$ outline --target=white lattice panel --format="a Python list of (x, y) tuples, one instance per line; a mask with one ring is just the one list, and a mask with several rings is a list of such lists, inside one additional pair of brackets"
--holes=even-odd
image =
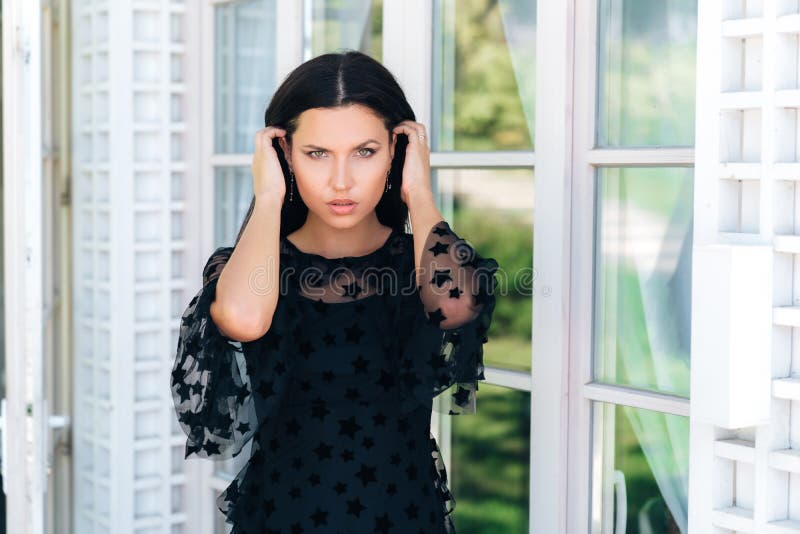
[[(771, 299), (772, 308), (764, 313), (773, 325), (760, 350), (755, 350), (746, 363), (767, 371), (739, 389), (742, 396), (770, 389), (768, 417), (750, 421), (746, 428), (726, 428), (692, 417), (690, 481), (690, 532), (731, 533), (735, 532), (800, 533), (800, 298), (800, 146), (800, 3), (796, 0), (704, 0), (699, 2), (698, 39), (695, 234), (695, 246), (719, 244), (772, 247), (772, 275), (747, 281), (749, 291), (756, 288)], [(693, 373), (718, 356), (692, 350)], [(702, 399), (701, 388), (716, 388), (711, 382), (692, 381), (693, 414), (703, 408), (694, 404), (695, 396)], [(703, 336), (713, 324), (693, 324), (693, 338)], [(720, 306), (719, 314), (735, 314), (740, 311)], [(718, 295), (718, 302), (733, 301), (726, 295)]]
[(74, 217), (75, 305), (74, 309), (75, 357), (75, 447), (75, 533), (167, 533), (200, 531), (186, 508), (199, 501), (193, 482), (197, 475), (184, 467), (183, 452), (185, 437), (178, 427), (169, 394), (168, 377), (175, 349), (180, 315), (190, 297), (187, 293), (187, 242), (189, 229), (187, 172), (191, 167), (193, 137), (187, 125), (190, 98), (197, 98), (187, 53), (193, 4), (177, 0), (83, 0), (72, 3), (73, 66)]

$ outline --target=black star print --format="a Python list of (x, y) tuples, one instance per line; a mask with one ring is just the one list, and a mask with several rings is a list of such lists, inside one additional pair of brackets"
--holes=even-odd
[(346, 449), (341, 453), (340, 457), (341, 457), (343, 461), (347, 462), (348, 461), (352, 461), (354, 458), (354, 452), (348, 449)]
[(286, 422), (285, 427), (288, 434), (298, 435), (300, 430), (301, 430), (301, 426), (297, 420), (294, 418)]
[(449, 293), (449, 297), (452, 298), (460, 298), (460, 295), (464, 292), (455, 286), (454, 288), (450, 289)]
[(299, 522), (296, 522), (291, 525), (292, 530), (292, 534), (301, 534), (305, 531)]
[(313, 474), (309, 475), (308, 480), (310, 484), (315, 486), (320, 484), (321, 479), (320, 475), (316, 473), (311, 473)]
[(449, 248), (447, 244), (441, 242), (437, 242), (433, 247), (426, 249), (432, 251), (434, 256), (436, 256), (441, 253), (447, 253), (448, 249)]
[(359, 327), (357, 323), (352, 325), (352, 326), (345, 328), (346, 337), (346, 341), (349, 342), (358, 343), (361, 337), (365, 332), (364, 330)]
[(345, 492), (347, 488), (347, 484), (344, 483), (340, 481), (334, 487), (336, 493), (340, 495)]
[(242, 422), (237, 426), (236, 430), (240, 433), (243, 434), (249, 431), (250, 430), (250, 426), (248, 423)]
[(324, 511), (317, 507), (314, 513), (310, 516), (314, 523), (315, 527), (323, 524), (327, 525), (327, 517), (328, 513)]
[(361, 468), (356, 474), (356, 475), (361, 481), (364, 486), (366, 486), (371, 482), (376, 482), (375, 472), (377, 467), (368, 467), (366, 464), (362, 463)]
[(374, 439), (370, 437), (364, 437), (362, 441), (362, 445), (363, 445), (365, 449), (369, 449), (373, 447), (374, 445)]
[(290, 496), (294, 499), (300, 498), (302, 493), (300, 488), (296, 486), (292, 486), (292, 488), (288, 492)]
[(360, 392), (359, 392), (358, 388), (346, 388), (345, 398), (349, 400), (355, 400), (360, 398), (361, 396)]
[(292, 467), (297, 470), (298, 470), (303, 466), (303, 462), (301, 457), (294, 457), (292, 461)]
[(385, 390), (389, 390), (393, 386), (395, 382), (395, 378), (392, 372), (388, 372), (385, 370), (381, 370), (381, 376), (375, 383), (382, 386)]
[(262, 504), (262, 509), (265, 515), (268, 517), (275, 511), (275, 503), (274, 499), (270, 498), (263, 501)]
[(415, 480), (417, 477), (417, 468), (414, 464), (410, 464), (406, 470), (407, 475), (409, 480)]
[(258, 386), (257, 392), (261, 397), (265, 399), (274, 395), (273, 382), (269, 381), (261, 380)]
[(324, 421), (325, 416), (330, 413), (325, 404), (323, 400), (318, 398), (312, 406), (311, 412), (312, 412), (311, 418), (317, 418)]
[(412, 502), (404, 509), (409, 519), (414, 519), (418, 517), (418, 512), (419, 510), (417, 506)]
[(332, 346), (335, 344), (335, 340), (336, 338), (334, 334), (330, 333), (326, 333), (323, 337), (323, 341), (325, 342), (326, 346)]
[(351, 363), (354, 369), (354, 372), (360, 374), (367, 373), (368, 365), (368, 360), (364, 359), (363, 355), (359, 355), (357, 359), (352, 361)]
[(446, 269), (438, 269), (434, 270), (434, 273), (430, 283), (436, 283), (437, 287), (441, 287), (444, 283), (448, 281), (452, 281), (450, 274), (450, 269), (448, 268)]
[(446, 316), (442, 313), (441, 308), (437, 308), (437, 309), (431, 312), (428, 316), (428, 323), (437, 326), (444, 320), (446, 319)]
[(355, 516), (360, 518), (360, 514), (365, 508), (361, 503), (359, 498), (355, 498), (355, 499), (347, 501), (348, 508), (347, 509), (347, 513)]
[(320, 313), (326, 313), (329, 309), (330, 305), (329, 304), (325, 302), (320, 298), (314, 302), (313, 306), (316, 311)]
[(324, 458), (331, 458), (331, 454), (332, 446), (321, 441), (318, 446), (314, 450), (320, 460)]
[(298, 351), (305, 359), (309, 359), (310, 356), (314, 351), (313, 345), (309, 342), (305, 341), (306, 342), (301, 343), (298, 349)]
[(374, 422), (376, 426), (380, 426), (384, 425), (386, 420), (386, 416), (381, 412), (373, 416), (373, 422)]
[(445, 227), (443, 223), (442, 225), (437, 226), (433, 229), (431, 231), (437, 235), (441, 237), (448, 235), (452, 232)]
[(459, 387), (453, 397), (457, 405), (461, 406), (465, 406), (468, 402), (470, 398), (470, 390), (463, 388)]
[(394, 524), (393, 522), (389, 520), (388, 513), (384, 513), (384, 514), (375, 518), (375, 531), (380, 532), (387, 533)]
[(397, 485), (394, 483), (388, 483), (386, 489), (386, 493), (389, 495), (395, 495), (397, 492)]
[(176, 390), (179, 395), (182, 402), (190, 399), (190, 386), (184, 382), (180, 382), (178, 385)]
[(340, 426), (339, 435), (346, 435), (351, 438), (354, 438), (357, 432), (363, 428), (357, 423), (355, 417), (351, 417), (347, 419), (340, 419), (339, 422)]
[(218, 454), (220, 453), (220, 449), (219, 444), (214, 442), (210, 440), (207, 440), (204, 445), (203, 447), (209, 455)]

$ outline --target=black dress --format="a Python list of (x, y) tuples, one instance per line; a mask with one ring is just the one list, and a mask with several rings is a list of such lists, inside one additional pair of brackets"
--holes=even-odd
[(280, 241), (281, 292), (269, 332), (254, 342), (237, 342), (220, 334), (208, 311), (215, 296), (216, 280), (233, 249), (225, 246), (214, 251), (203, 271), (203, 286), (183, 314), (170, 388), (180, 424), (188, 437), (184, 455), (221, 460), (235, 456), (250, 441), (249, 460), (216, 501), (235, 533), (378, 532), (435, 534), (455, 532), (450, 514), (456, 502), (448, 487), (444, 463), (430, 428), (433, 397), (444, 392), (444, 402), (435, 409), (450, 415), (475, 413), (478, 380), (483, 380), (483, 348), (494, 309), (497, 261), (482, 257), (443, 220), (428, 230), (422, 262), (423, 285), (416, 285), (413, 236), (396, 228), (380, 248), (364, 256), (331, 259), (301, 251), (283, 236)]

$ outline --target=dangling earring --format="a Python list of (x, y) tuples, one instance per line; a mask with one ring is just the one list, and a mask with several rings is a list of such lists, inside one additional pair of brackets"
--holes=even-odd
[(391, 188), (391, 184), (389, 180), (389, 177), (390, 171), (391, 170), (387, 171), (387, 176), (385, 189), (384, 193), (388, 192)]
[(294, 176), (293, 171), (290, 170), (291, 179), (290, 182), (290, 192), (289, 201), (292, 202), (293, 200), (293, 192), (294, 186), (293, 188), (294, 180)]

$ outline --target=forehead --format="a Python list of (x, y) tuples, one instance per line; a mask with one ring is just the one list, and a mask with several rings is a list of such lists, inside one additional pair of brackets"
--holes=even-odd
[(307, 110), (300, 114), (294, 137), (310, 142), (323, 141), (331, 143), (340, 142), (346, 144), (354, 140), (360, 141), (370, 136), (386, 136), (386, 129), (382, 120), (370, 108), (359, 105), (351, 105), (346, 107), (328, 108), (314, 108)]

